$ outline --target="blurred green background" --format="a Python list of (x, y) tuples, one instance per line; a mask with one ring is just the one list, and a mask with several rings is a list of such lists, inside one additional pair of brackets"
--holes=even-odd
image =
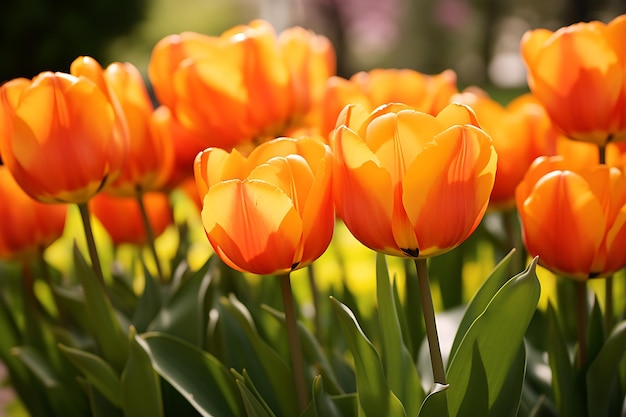
[(293, 25), (301, 25), (327, 36), (333, 41), (338, 55), (338, 74), (347, 77), (357, 71), (380, 67), (411, 68), (431, 74), (450, 68), (457, 72), (460, 86), (477, 85), (493, 90), (525, 88), (524, 67), (518, 52), (519, 40), (526, 30), (539, 27), (554, 29), (574, 22), (593, 19), (607, 21), (626, 11), (626, 0), (393, 0), (17, 0), (3, 0), (0, 27), (0, 54), (2, 61), (0, 68), (0, 82), (19, 76), (31, 77), (44, 70), (68, 71), (70, 62), (79, 55), (91, 55), (104, 65), (114, 61), (131, 61), (145, 74), (152, 47), (166, 35), (187, 31), (216, 35), (234, 25), (259, 17), (270, 21), (278, 31)]

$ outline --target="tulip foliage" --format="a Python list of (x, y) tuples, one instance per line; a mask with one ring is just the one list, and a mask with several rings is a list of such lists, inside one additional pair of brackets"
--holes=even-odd
[(73, 61), (69, 74), (45, 72), (31, 80), (19, 78), (0, 86), (0, 358), (17, 398), (15, 407), (32, 416), (399, 417), (547, 416), (604, 417), (626, 415), (626, 251), (626, 179), (624, 175), (625, 56), (618, 40), (625, 27), (624, 15), (608, 23), (580, 23), (554, 32), (536, 29), (523, 36), (522, 53), (528, 67), (530, 92), (503, 106), (475, 86), (459, 92), (452, 70), (430, 76), (413, 70), (377, 69), (344, 79), (334, 74), (335, 57), (329, 39), (299, 27), (276, 33), (269, 23), (258, 19), (215, 36), (187, 32), (166, 37), (154, 47), (148, 73), (159, 104), (153, 105), (139, 71), (129, 63), (114, 63), (105, 68), (87, 56)]

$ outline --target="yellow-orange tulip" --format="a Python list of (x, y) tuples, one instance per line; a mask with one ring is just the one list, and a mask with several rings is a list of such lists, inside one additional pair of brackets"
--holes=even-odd
[(531, 256), (539, 256), (539, 263), (554, 272), (579, 280), (608, 275), (622, 269), (626, 264), (626, 177), (620, 169), (604, 165), (580, 166), (580, 161), (567, 160), (560, 156), (538, 158), (529, 170), (516, 192), (516, 200), (521, 222), (524, 242)]
[(528, 82), (532, 91), (542, 103), (558, 127), (571, 139), (592, 142), (598, 145), (604, 145), (609, 142), (626, 140), (626, 49), (623, 44), (626, 37), (626, 15), (621, 15), (607, 24), (597, 21), (576, 24), (562, 28), (554, 32), (544, 29), (529, 30), (523, 37), (521, 43), (521, 51), (528, 70)]
[(45, 204), (33, 199), (25, 193), (15, 181), (6, 166), (0, 164), (0, 259), (26, 259), (37, 255), (38, 251), (45, 249), (62, 235), (64, 230), (66, 214), (66, 204)]
[[(117, 197), (104, 192), (91, 199), (89, 205), (92, 214), (98, 219), (109, 235), (115, 246), (125, 243), (140, 245), (145, 245), (148, 241), (137, 197)], [(143, 201), (152, 230), (155, 237), (161, 235), (169, 225), (173, 224), (173, 213), (168, 197), (165, 193), (157, 192), (148, 192), (142, 195)]]
[(380, 107), (370, 114), (359, 105), (348, 105), (340, 115), (333, 139), (334, 162), (333, 179), (333, 191), (337, 212), (353, 235), (366, 246), (374, 250), (393, 255), (415, 258), (425, 258), (443, 253), (457, 246), (470, 236), (480, 222), (487, 208), (495, 177), (497, 156), (489, 135), (479, 128), (475, 115), (469, 107), (459, 104), (449, 104), (436, 116), (421, 112), (403, 104), (393, 103)]
[(521, 95), (512, 101), (505, 107), (494, 100), (484, 91), (476, 88), (468, 88), (461, 94), (453, 96), (452, 101), (469, 105), (475, 112), (481, 128), (491, 136), (498, 155), (498, 165), (495, 183), (490, 199), (490, 207), (497, 209), (508, 209), (515, 206), (515, 189), (524, 176), (530, 165), (537, 157), (554, 153), (557, 134), (543, 108), (536, 102), (530, 94)]
[(347, 80), (337, 76), (329, 78), (322, 106), (321, 133), (326, 135), (334, 129), (338, 116), (347, 104), (363, 104), (369, 112), (381, 105), (392, 102), (405, 103), (419, 111), (435, 115), (441, 111), (449, 102), (451, 97), (458, 92), (456, 72), (448, 70), (436, 75), (427, 75), (411, 69), (374, 69), (368, 72), (358, 72)]
[[(31, 80), (15, 79), (8, 82), (0, 88), (0, 153), (16, 181), (31, 197), (44, 202), (84, 203), (118, 175), (125, 161), (128, 135), (126, 123), (107, 87), (96, 79), (64, 73), (43, 72)], [(82, 56), (81, 61), (89, 59)]]
[(161, 120), (159, 113), (155, 114), (155, 110), (143, 79), (137, 68), (133, 64), (115, 62), (108, 66), (102, 75), (117, 97), (127, 122), (129, 130), (129, 141), (128, 156), (125, 164), (118, 178), (105, 189), (110, 194), (122, 197), (132, 197), (140, 193), (160, 190), (169, 178), (174, 162), (173, 144), (170, 136), (164, 134), (164, 130), (159, 124)]
[[(261, 141), (281, 135), (294, 119), (298, 119), (319, 93), (321, 80), (334, 71), (334, 59), (328, 59), (329, 49), (316, 50), (321, 43), (318, 37), (311, 35), (304, 36), (301, 32), (289, 32), (279, 38), (270, 24), (262, 20), (255, 20), (246, 25), (239, 25), (228, 30), (219, 36), (207, 36), (191, 32), (167, 36), (154, 47), (148, 69), (150, 79), (160, 103), (170, 108), (176, 118), (185, 128), (195, 132), (206, 140), (205, 146), (214, 146), (229, 149), (247, 141)], [(324, 44), (326, 49), (331, 46), (329, 42)]]
[(318, 140), (303, 137), (298, 139), (280, 138), (262, 144), (245, 157), (235, 150), (230, 153), (218, 148), (210, 148), (198, 155), (194, 166), (198, 191), (203, 200), (202, 219), (210, 243), (223, 261), (237, 270), (260, 274), (286, 273), (310, 264), (324, 252), (329, 244), (333, 233), (335, 217), (331, 189), (331, 156), (329, 147)]

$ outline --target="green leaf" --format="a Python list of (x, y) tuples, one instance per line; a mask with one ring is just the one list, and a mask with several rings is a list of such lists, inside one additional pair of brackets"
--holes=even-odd
[(488, 304), (486, 308), (474, 321), (467, 331), (448, 367), (447, 378), (450, 387), (448, 391), (448, 403), (450, 415), (456, 417), (471, 379), (472, 367), (472, 358), (474, 354), (474, 343), (478, 347), (488, 382), (490, 408), (498, 397), (507, 377), (510, 368), (517, 354), (539, 299), (540, 286), (535, 273), (537, 258), (535, 258), (526, 270), (509, 280), (495, 295)]
[(154, 369), (180, 393), (202, 416), (212, 416), (241, 415), (242, 411), (234, 380), (228, 371), (216, 358), (185, 341), (174, 336), (160, 333), (148, 333), (134, 340), (148, 353)]
[(418, 360), (420, 346), (425, 336), (425, 328), (423, 320), (415, 320), (415, 311), (422, 311), (422, 305), (416, 270), (414, 261), (410, 259), (403, 259), (403, 266), (406, 279), (405, 284), (406, 299), (404, 304), (405, 320), (407, 327), (410, 343), (406, 344), (412, 348), (411, 355), (414, 362)]
[(459, 325), (449, 356), (451, 358), (455, 355), (458, 348), (465, 335), (472, 324), (476, 319), (485, 309), (496, 293), (509, 278), (508, 273), (508, 267), (513, 257), (515, 250), (514, 248), (501, 260), (474, 296), (467, 307), (464, 315)]
[[(247, 358), (249, 362), (253, 361), (261, 365), (263, 372), (263, 376), (266, 378), (272, 393), (275, 395), (282, 413), (287, 416), (297, 415), (298, 409), (295, 390), (295, 384), (291, 383), (286, 383), (286, 381), (293, 381), (293, 374), (290, 368), (280, 355), (259, 334), (254, 326), (252, 317), (246, 307), (232, 294), (228, 299), (224, 298), (221, 299), (221, 304), (231, 315), (235, 321), (245, 333), (246, 341), (250, 343), (254, 350), (256, 358)], [(257, 385), (261, 384), (260, 379), (254, 379)], [(256, 372), (255, 377), (260, 376)], [(267, 402), (271, 403), (268, 397)]]
[(92, 383), (82, 377), (78, 377), (78, 381), (81, 385), (83, 390), (86, 392), (89, 399), (90, 413), (90, 417), (122, 417), (123, 415), (122, 411), (103, 396), (100, 390), (95, 387)]
[(340, 417), (357, 416), (358, 410), (357, 396), (355, 395), (345, 396), (347, 395), (335, 396), (328, 395), (324, 389), (323, 377), (319, 375), (314, 378), (313, 385), (313, 401), (314, 415), (321, 417)]
[(376, 288), (382, 344), (382, 356), (385, 373), (389, 386), (404, 406), (407, 415), (412, 416), (417, 415), (422, 402), (425, 396), (416, 367), (404, 342), (388, 271), (385, 256), (377, 252), (376, 265)]
[(401, 403), (388, 386), (380, 359), (374, 347), (362, 331), (353, 313), (348, 307), (331, 297), (336, 312), (339, 319), (339, 323), (354, 359), (357, 382), (357, 390), (360, 404), (365, 415), (376, 417), (406, 417), (406, 413)]
[(113, 404), (119, 407), (121, 406), (121, 385), (120, 380), (116, 372), (111, 365), (95, 354), (59, 344), (59, 348), (76, 368), (80, 370), (93, 387), (94, 387), (109, 401)]
[(128, 342), (127, 337), (121, 329), (120, 324), (106, 292), (106, 289), (96, 276), (93, 270), (86, 262), (76, 245), (74, 245), (74, 260), (75, 270), (80, 280), (84, 292), (86, 311), (90, 325), (90, 329), (98, 345), (102, 351), (103, 357), (116, 369), (121, 371), (126, 361), (128, 354)]
[(527, 362), (526, 357), (526, 351), (525, 344), (522, 343), (518, 352), (509, 369), (508, 373), (498, 397), (492, 405), (489, 411), (489, 417), (517, 417), (521, 404), (522, 393), (524, 388)]
[(582, 417), (585, 415), (584, 410), (584, 405), (580, 396), (577, 392), (575, 384), (576, 374), (570, 358), (569, 350), (555, 311), (550, 302), (547, 311), (548, 328), (547, 333), (547, 352), (552, 375), (552, 380), (551, 384), (553, 391), (555, 402), (560, 414), (564, 417)]
[(446, 392), (450, 385), (446, 385), (435, 383), (431, 392), (427, 396), (423, 402), (419, 412), (418, 417), (448, 417), (448, 405)]
[(593, 362), (589, 366), (586, 377), (587, 384), (588, 406), (588, 415), (596, 417), (606, 417), (610, 408), (612, 387), (617, 383), (617, 372), (620, 362), (625, 358), (626, 344), (626, 320), (617, 324)]
[(470, 377), (459, 408), (457, 415), (470, 417), (473, 416), (487, 416), (489, 413), (489, 397), (487, 376), (477, 343), (474, 342), (472, 354)]
[(586, 357), (587, 365), (593, 361), (601, 349), (604, 343), (606, 335), (605, 334), (605, 323), (604, 316), (600, 307), (597, 297), (594, 296), (594, 301), (591, 308), (586, 330), (587, 340), (587, 350)]
[(123, 409), (125, 415), (129, 417), (144, 415), (154, 417), (160, 417), (164, 415), (160, 382), (159, 376), (154, 370), (149, 356), (139, 343), (140, 339), (135, 333), (135, 329), (131, 329), (130, 340), (130, 351), (128, 360), (121, 377)]
[(162, 301), (161, 292), (159, 284), (144, 266), (144, 288), (133, 316), (132, 323), (139, 333), (144, 332), (152, 320), (156, 317), (160, 310), (162, 305)]
[(276, 417), (260, 394), (254, 385), (245, 369), (242, 375), (233, 370), (231, 370), (236, 379), (236, 382), (242, 396), (247, 415), (250, 417)]

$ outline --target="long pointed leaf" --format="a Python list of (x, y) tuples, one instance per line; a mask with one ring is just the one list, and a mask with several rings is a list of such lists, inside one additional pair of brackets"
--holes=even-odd
[(446, 385), (435, 383), (431, 392), (427, 396), (423, 402), (419, 412), (418, 417), (448, 417), (448, 406), (446, 392), (450, 385)]
[(401, 403), (391, 390), (387, 384), (379, 356), (374, 347), (362, 331), (352, 311), (337, 300), (331, 297), (341, 327), (355, 362), (358, 395), (361, 406), (366, 416), (379, 417), (407, 417)]

